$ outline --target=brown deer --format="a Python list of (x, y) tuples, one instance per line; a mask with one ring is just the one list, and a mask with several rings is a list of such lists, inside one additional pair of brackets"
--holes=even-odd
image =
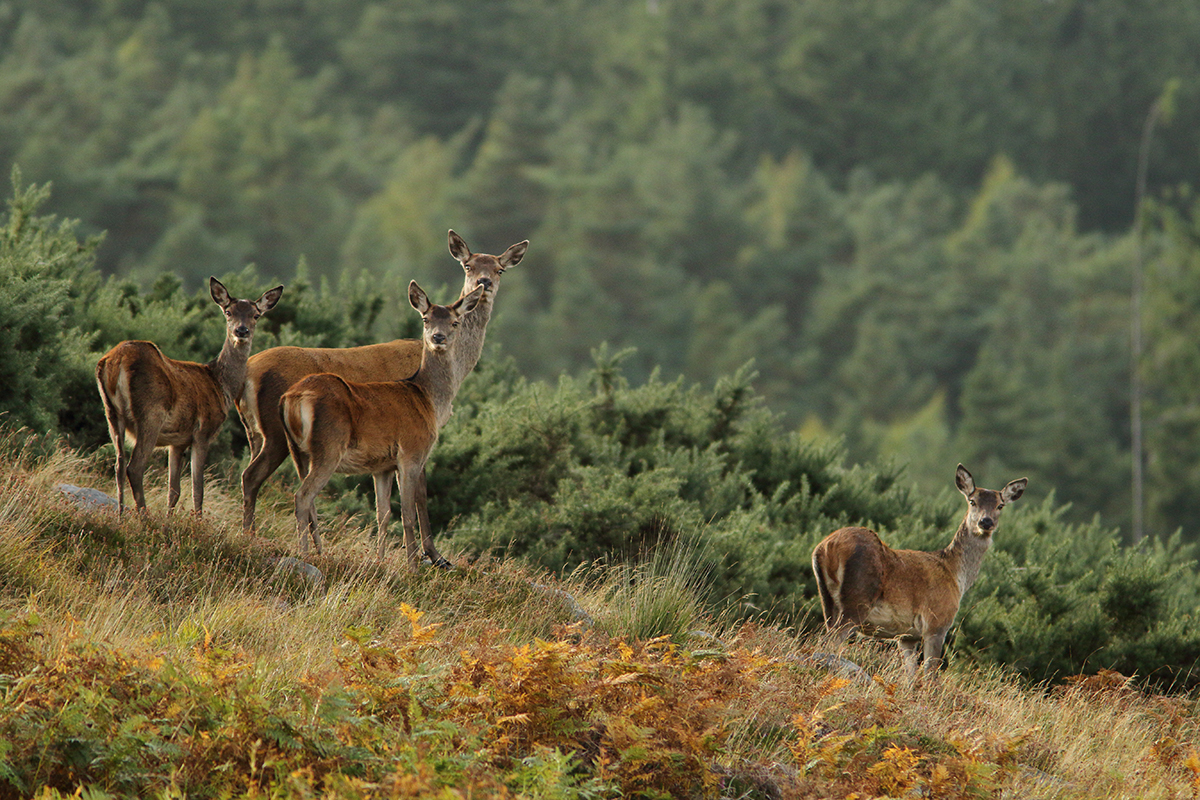
[[(309, 375), (325, 372), (336, 374), (349, 381), (363, 382), (399, 380), (412, 377), (421, 362), (422, 345), (420, 340), (395, 340), (390, 342), (350, 348), (305, 348), (288, 346), (268, 349), (251, 358), (244, 390), (236, 402), (250, 444), (252, 459), (242, 475), (244, 532), (254, 531), (257, 498), (262, 485), (288, 456), (288, 444), (279, 413), (280, 398), (291, 387)], [(463, 322), (455, 352), (455, 378), (459, 383), (472, 371), (480, 356), (500, 277), (508, 269), (521, 261), (528, 247), (527, 240), (511, 246), (499, 256), (472, 253), (459, 235), (450, 229), (448, 236), (450, 253), (461, 263), (465, 273), (461, 297), (481, 286), (485, 291), (479, 305)]]
[[(168, 513), (172, 512), (179, 498), (183, 453), (191, 448), (191, 477), (194, 513), (201, 514), (203, 502), (203, 473), (210, 445), (225, 419), (233, 399), (241, 394), (257, 320), (278, 303), (283, 291), (282, 285), (266, 292), (256, 301), (234, 299), (214, 276), (210, 280), (211, 297), (223, 310), (226, 320), (226, 334), (222, 350), (214, 361), (204, 364), (168, 359), (155, 344), (147, 341), (123, 341), (111, 349), (97, 364), (96, 377), (117, 459), (118, 513), (123, 513), (125, 505), (125, 482), (127, 478), (138, 510), (146, 510), (143, 481), (147, 463), (156, 446), (169, 446)], [(132, 453), (127, 459), (123, 441), (128, 437), (133, 444)]]
[(922, 643), (925, 669), (933, 675), (940, 665), (945, 637), (958, 611), (961, 598), (976, 579), (1004, 506), (1022, 496), (1027, 486), (1027, 478), (1012, 481), (999, 491), (977, 488), (969, 471), (960, 464), (956, 472), (956, 486), (968, 502), (967, 510), (948, 548), (933, 552), (894, 549), (884, 544), (873, 530), (860, 527), (840, 528), (821, 541), (813, 550), (812, 565), (820, 595), (826, 627), (844, 642), (855, 628), (878, 638), (897, 638), (910, 675), (915, 676)]
[(481, 285), (449, 306), (433, 305), (414, 280), (409, 287), (410, 304), (421, 313), (424, 325), (420, 366), (412, 377), (398, 381), (353, 383), (334, 373), (310, 375), (283, 394), (279, 412), (291, 455), (302, 480), (295, 497), (300, 553), (306, 554), (310, 537), (316, 553), (321, 553), (315, 506), (316, 497), (334, 474), (373, 474), (376, 498), (378, 556), (382, 559), (386, 551), (385, 533), (391, 515), (390, 494), (393, 475), (399, 485), (405, 546), (410, 566), (415, 568), (419, 560), (414, 533), (419, 513), (423, 551), (436, 566), (448, 564), (434, 546), (426, 508), (424, 468), (442, 427), (451, 415), (451, 404), (460, 382), (454, 375), (460, 318), (469, 318), (487, 290)]

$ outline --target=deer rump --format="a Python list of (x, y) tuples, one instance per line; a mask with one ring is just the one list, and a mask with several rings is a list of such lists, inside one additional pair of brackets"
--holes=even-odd
[[(306, 454), (305, 472), (311, 462), (337, 458), (332, 472), (344, 474), (380, 473), (396, 469), (404, 453), (426, 453), (437, 439), (433, 405), (422, 388), (405, 381), (361, 383), (352, 384), (335, 374), (323, 373), (305, 378), (284, 394), (279, 409), (285, 432), (293, 446), (292, 451)], [(313, 436), (314, 426), (321, 426), (320, 436)]]

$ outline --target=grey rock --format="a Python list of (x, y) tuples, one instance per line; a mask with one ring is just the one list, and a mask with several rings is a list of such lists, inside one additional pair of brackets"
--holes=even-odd
[(852, 661), (836, 655), (818, 652), (797, 658), (798, 664), (820, 668), (857, 681), (870, 682), (871, 678), (868, 672)]
[(276, 566), (276, 572), (292, 572), (307, 580), (313, 587), (322, 587), (325, 583), (325, 577), (319, 569), (312, 565), (291, 556), (287, 556), (277, 559)]
[(57, 489), (77, 506), (86, 510), (108, 508), (116, 508), (118, 504), (116, 499), (96, 489), (76, 486), (64, 483), (56, 485)]
[(535, 582), (530, 584), (534, 589), (558, 598), (566, 605), (571, 614), (574, 621), (583, 623), (587, 628), (595, 625), (595, 620), (578, 602), (572, 595), (564, 590)]

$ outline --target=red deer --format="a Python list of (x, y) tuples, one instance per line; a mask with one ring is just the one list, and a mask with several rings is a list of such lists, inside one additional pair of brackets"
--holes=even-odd
[[(328, 348), (277, 347), (263, 351), (250, 359), (244, 391), (236, 401), (250, 445), (252, 458), (242, 476), (243, 504), (243, 530), (249, 533), (254, 530), (257, 498), (262, 485), (288, 456), (288, 446), (279, 413), (280, 398), (291, 387), (309, 375), (326, 372), (336, 374), (349, 381), (363, 382), (400, 380), (411, 377), (421, 362), (422, 346), (420, 340), (395, 340), (387, 343), (340, 349)], [(528, 240), (512, 245), (499, 256), (472, 253), (462, 238), (452, 230), (448, 232), (449, 252), (461, 263), (465, 273), (461, 297), (482, 286), (485, 291), (477, 309), (464, 319), (455, 351), (455, 380), (460, 383), (472, 371), (480, 356), (500, 277), (507, 269), (520, 263), (528, 247)]]
[(294, 497), (300, 552), (306, 555), (310, 538), (317, 554), (321, 552), (315, 505), (317, 495), (334, 474), (373, 474), (376, 498), (378, 556), (382, 559), (386, 551), (385, 533), (391, 515), (390, 494), (393, 475), (399, 485), (405, 546), (410, 566), (415, 568), (419, 560), (414, 533), (419, 513), (423, 551), (436, 566), (449, 565), (434, 547), (425, 502), (424, 468), (442, 427), (448, 419), (459, 382), (455, 375), (457, 331), (461, 317), (469, 318), (486, 291), (481, 285), (449, 306), (433, 305), (414, 280), (409, 287), (410, 304), (421, 313), (424, 324), (422, 358), (415, 375), (401, 381), (353, 382), (333, 373), (312, 374), (288, 390), (281, 399), (280, 415), (291, 455), (302, 481)]
[(967, 510), (948, 548), (932, 552), (893, 549), (882, 542), (874, 531), (860, 527), (846, 527), (833, 532), (814, 548), (812, 560), (827, 629), (845, 641), (854, 629), (879, 638), (897, 638), (910, 674), (915, 677), (921, 644), (925, 668), (932, 675), (940, 665), (945, 637), (958, 611), (961, 598), (977, 578), (983, 558), (992, 543), (1001, 510), (1008, 503), (1020, 498), (1027, 487), (1027, 478), (1011, 481), (999, 492), (976, 487), (969, 471), (959, 464), (956, 473), (956, 486), (968, 502)]
[[(226, 335), (221, 353), (208, 365), (166, 358), (156, 345), (147, 341), (123, 341), (111, 349), (97, 364), (96, 377), (117, 459), (118, 513), (125, 511), (125, 480), (129, 481), (137, 509), (146, 509), (143, 481), (148, 460), (156, 446), (169, 446), (168, 513), (173, 510), (179, 498), (183, 453), (191, 448), (191, 477), (194, 512), (201, 515), (203, 502), (203, 474), (208, 451), (235, 397), (241, 394), (251, 348), (251, 341), (258, 319), (276, 305), (282, 294), (282, 285), (268, 291), (257, 301), (234, 299), (215, 277), (209, 279), (212, 298), (225, 311)], [(124, 444), (126, 437), (133, 443), (132, 453), (127, 459)]]

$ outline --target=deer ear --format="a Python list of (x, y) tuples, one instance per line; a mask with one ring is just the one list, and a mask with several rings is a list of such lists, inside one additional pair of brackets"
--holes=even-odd
[(232, 300), (225, 286), (218, 280), (214, 277), (210, 277), (210, 293), (214, 301), (223, 308), (227, 307), (232, 301)]
[(1028, 481), (1026, 477), (1009, 482), (1002, 490), (1001, 493), (1004, 502), (1008, 503), (1020, 498), (1023, 494), (1027, 486)]
[(256, 306), (260, 314), (264, 314), (276, 305), (282, 296), (284, 286), (280, 285), (264, 293), (256, 303)]
[(484, 286), (478, 286), (475, 290), (464, 296), (454, 303), (452, 307), (461, 315), (467, 314), (476, 308), (484, 293)]
[(411, 305), (423, 315), (429, 310), (430, 303), (426, 294), (417, 283), (414, 279), (409, 286), (409, 298)]
[(961, 493), (968, 497), (975, 491), (975, 485), (971, 474), (961, 463), (957, 467), (955, 480), (956, 486)]
[(509, 247), (498, 259), (501, 267), (506, 268), (517, 265), (521, 261), (525, 254), (529, 244), (528, 239)]
[(448, 233), (448, 242), (449, 250), (452, 256), (462, 264), (469, 260), (472, 254), (464, 240), (456, 233), (451, 229)]

